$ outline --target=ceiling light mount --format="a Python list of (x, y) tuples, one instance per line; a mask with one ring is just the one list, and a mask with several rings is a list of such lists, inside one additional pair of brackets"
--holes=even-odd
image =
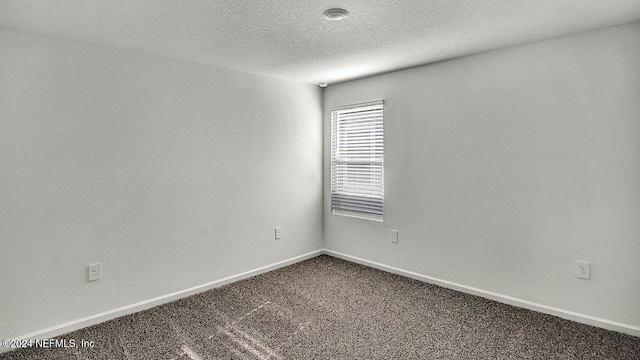
[(339, 8), (333, 8), (327, 10), (323, 12), (323, 17), (328, 20), (333, 21), (337, 21), (345, 19), (349, 14), (347, 10)]

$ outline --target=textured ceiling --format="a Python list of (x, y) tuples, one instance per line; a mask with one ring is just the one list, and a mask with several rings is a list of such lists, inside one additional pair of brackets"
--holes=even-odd
[[(605, 27), (640, 20), (640, 0), (378, 0), (183, 0), (110, 1), (106, 0), (0, 0), (0, 26), (65, 38), (128, 49), (195, 62), (309, 83), (334, 83), (506, 46), (584, 30)], [(351, 13), (347, 19), (336, 23), (322, 19), (322, 11), (333, 7), (344, 7)]]

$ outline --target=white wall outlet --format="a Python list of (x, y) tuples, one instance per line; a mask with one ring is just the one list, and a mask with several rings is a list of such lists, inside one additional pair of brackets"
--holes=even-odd
[(275, 239), (277, 240), (281, 239), (282, 235), (282, 228), (280, 227), (276, 227), (275, 230)]
[(578, 278), (586, 279), (590, 279), (590, 263), (583, 261), (578, 261), (577, 264), (577, 274), (576, 274)]
[(88, 267), (88, 281), (93, 281), (100, 280), (102, 276), (102, 264), (100, 263), (96, 263), (94, 264), (90, 264)]
[(390, 230), (390, 238), (392, 243), (398, 243), (398, 231), (396, 230)]

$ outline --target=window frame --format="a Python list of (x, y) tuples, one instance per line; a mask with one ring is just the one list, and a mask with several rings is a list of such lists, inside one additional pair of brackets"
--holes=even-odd
[[(384, 99), (370, 102), (353, 104), (337, 107), (330, 109), (330, 122), (331, 138), (330, 161), (330, 178), (331, 214), (383, 222), (384, 210)], [(368, 111), (380, 111), (380, 130), (374, 130), (373, 136), (382, 140), (380, 146), (372, 145), (369, 155), (371, 156), (367, 161), (360, 159), (356, 160), (342, 159), (336, 159), (336, 153), (339, 152), (340, 145), (338, 141), (340, 137), (339, 132), (339, 113), (351, 112), (368, 108), (372, 108)], [(370, 186), (374, 186), (378, 192), (374, 195), (360, 194), (351, 192), (348, 194), (342, 193), (336, 188), (338, 183), (337, 166), (342, 165), (370, 165), (370, 173), (367, 178), (370, 182), (362, 182), (363, 187)], [(346, 196), (364, 199), (372, 204), (379, 202), (379, 213), (374, 210), (370, 212), (365, 211), (362, 206), (360, 210), (340, 208), (340, 201), (333, 201), (338, 198)], [(377, 172), (380, 173), (379, 177), (373, 174)], [(381, 152), (381, 156), (376, 154)], [(374, 123), (379, 120), (373, 120)], [(379, 165), (379, 169), (375, 168)]]

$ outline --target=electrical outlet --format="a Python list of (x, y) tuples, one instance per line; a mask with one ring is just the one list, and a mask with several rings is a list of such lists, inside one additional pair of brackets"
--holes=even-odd
[(582, 261), (578, 261), (577, 264), (577, 274), (576, 274), (578, 278), (586, 279), (590, 279), (590, 265), (588, 262)]
[(275, 230), (275, 239), (277, 240), (281, 239), (282, 235), (282, 228), (280, 227), (276, 227)]
[(100, 280), (102, 276), (102, 264), (100, 263), (96, 263), (94, 264), (90, 264), (88, 267), (88, 281), (93, 281)]
[(396, 230), (390, 230), (390, 234), (391, 242), (394, 243), (398, 243), (398, 231)]

